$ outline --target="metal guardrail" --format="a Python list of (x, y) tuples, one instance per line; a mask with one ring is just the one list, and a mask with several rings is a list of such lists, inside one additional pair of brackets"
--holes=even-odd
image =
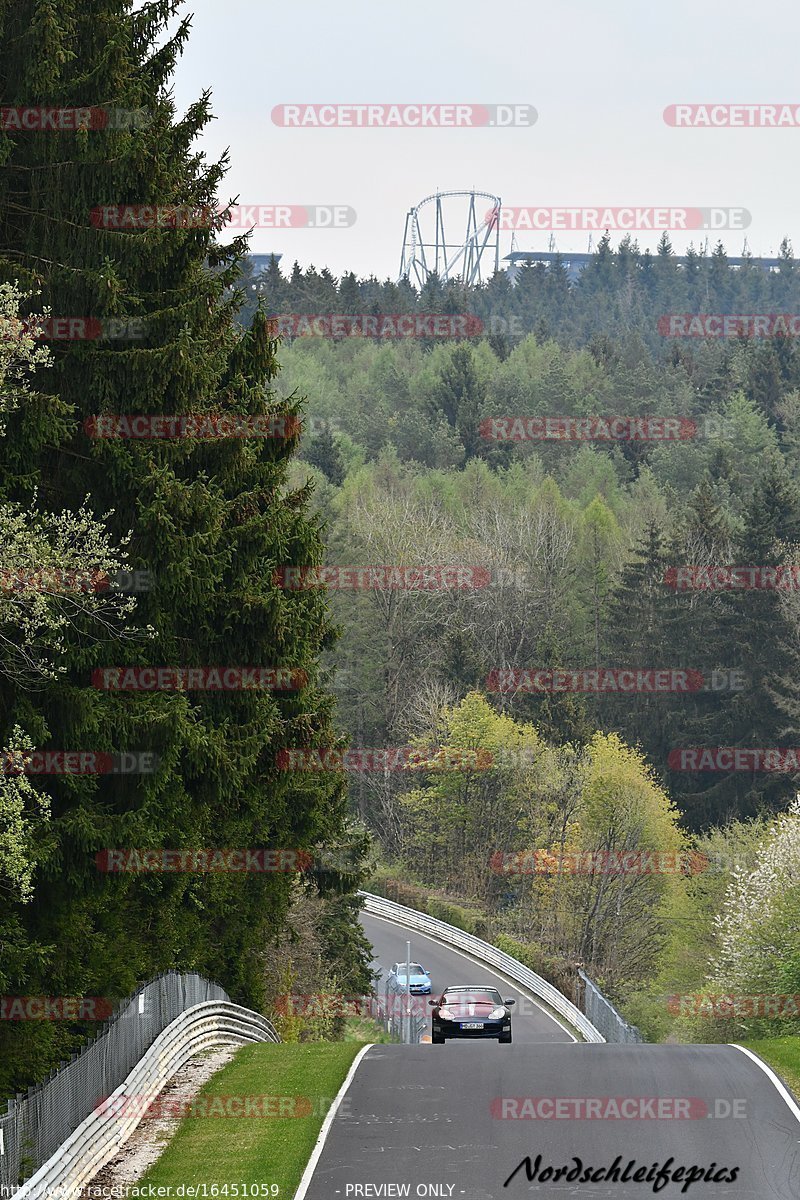
[(495, 966), (512, 980), (528, 990), (540, 999), (588, 1042), (602, 1043), (607, 1040), (583, 1012), (550, 983), (509, 955), (477, 937), (429, 915), (361, 890), (358, 895), (364, 900), (364, 910), (370, 914), (383, 917), (432, 937), (447, 945), (461, 949), (489, 965)]
[(584, 985), (584, 1008), (587, 1016), (602, 1033), (607, 1042), (620, 1043), (643, 1043), (644, 1039), (638, 1029), (627, 1022), (584, 971), (579, 969), (578, 974)]
[(15, 1200), (49, 1200), (53, 1196), (73, 1195), (113, 1158), (145, 1115), (148, 1103), (155, 1100), (172, 1076), (192, 1057), (200, 1051), (253, 1042), (281, 1041), (272, 1024), (259, 1014), (229, 1002), (212, 1000), (193, 1006), (176, 1017), (156, 1038), (124, 1081), (107, 1097), (93, 1097), (93, 1110), (57, 1151), (15, 1194)]
[(90, 1114), (100, 1098), (106, 1097), (119, 1087), (163, 1031), (183, 1013), (207, 1001), (230, 1005), (230, 998), (223, 988), (194, 973), (183, 974), (173, 970), (159, 975), (122, 1003), (112, 1017), (103, 1024), (97, 1037), (85, 1044), (71, 1062), (52, 1072), (47, 1080), (10, 1100), (6, 1112), (0, 1115), (0, 1196), (10, 1196), (10, 1191), (41, 1168)]

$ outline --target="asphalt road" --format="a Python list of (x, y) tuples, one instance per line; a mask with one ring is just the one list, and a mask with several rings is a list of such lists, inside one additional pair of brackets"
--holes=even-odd
[[(470, 1044), (449, 1042), (443, 1046), (376, 1045), (360, 1061), (318, 1159), (304, 1200), (364, 1200), (368, 1197), (442, 1197), (454, 1200), (493, 1200), (535, 1197), (632, 1200), (656, 1194), (668, 1200), (684, 1195), (703, 1200), (796, 1200), (800, 1195), (800, 1122), (760, 1067), (737, 1048), (725, 1046), (601, 1045), (547, 1043), (499, 1046), (494, 1042)], [(654, 1179), (654, 1163), (674, 1171), (681, 1166), (717, 1176), (719, 1182), (697, 1180), (686, 1190), (683, 1176), (655, 1191), (653, 1182), (630, 1180), (644, 1166)], [(629, 1182), (580, 1182), (589, 1167), (595, 1175), (618, 1160), (617, 1174), (627, 1172)], [(576, 1170), (575, 1158), (581, 1160), (576, 1181), (547, 1178), (547, 1167)], [(589, 1120), (575, 1098), (595, 1097), (595, 1116)], [(615, 1096), (625, 1119), (614, 1119), (606, 1098)], [(529, 1155), (532, 1172), (540, 1155), (539, 1169), (531, 1183), (522, 1164)], [(535, 1104), (522, 1107), (523, 1097), (537, 1097)], [(563, 1098), (560, 1115), (553, 1098)]]
[[(577, 1043), (562, 1025), (494, 972), (460, 953), (378, 918), (362, 914), (363, 925), (374, 946), (375, 962), (384, 969), (405, 958), (405, 940), (410, 936), (412, 957), (430, 972), (435, 992), (452, 983), (488, 983), (519, 1000), (513, 1015), (514, 1044), (448, 1042), (443, 1046), (374, 1045), (360, 1060), (343, 1102), (329, 1130), (303, 1200), (394, 1200), (398, 1197), (434, 1197), (438, 1200), (494, 1200), (536, 1197), (632, 1200), (648, 1196), (736, 1200), (800, 1200), (800, 1109), (776, 1087), (769, 1075), (745, 1052), (730, 1046), (588, 1045)], [(659, 1185), (656, 1176), (662, 1168), (677, 1177)]]
[[(421, 934), (406, 930), (387, 920), (361, 913), (362, 924), (373, 945), (375, 966), (387, 973), (396, 961), (406, 961), (406, 939), (411, 939), (411, 961), (421, 963), (431, 976), (433, 995), (450, 985), (477, 983), (497, 987), (505, 998), (513, 998), (517, 1001), (512, 1013), (512, 1034), (514, 1043), (573, 1042), (576, 1038), (559, 1021), (491, 968), (478, 964), (461, 952), (447, 948)], [(473, 1050), (477, 1044), (471, 1043), (465, 1048)], [(494, 1041), (488, 1047), (498, 1049)], [(426, 1008), (428, 996), (423, 1001)]]

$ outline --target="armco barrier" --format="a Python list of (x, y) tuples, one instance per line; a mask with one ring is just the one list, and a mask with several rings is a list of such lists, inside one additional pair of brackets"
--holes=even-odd
[[(272, 1024), (259, 1014), (226, 1001), (206, 1001), (184, 1011), (161, 1032), (122, 1084), (107, 1097), (93, 1097), (94, 1107), (90, 1114), (42, 1167), (16, 1191), (14, 1200), (49, 1200), (54, 1196), (66, 1196), (90, 1180), (118, 1151), (131, 1135), (141, 1119), (144, 1096), (155, 1099), (174, 1074), (194, 1055), (201, 1051), (254, 1042), (281, 1041)], [(126, 1116), (123, 1102), (126, 1097), (136, 1097), (136, 1103), (131, 1106), (131, 1115)]]
[(425, 934), (447, 945), (461, 949), (488, 965), (495, 966), (509, 978), (539, 998), (588, 1042), (601, 1043), (606, 1040), (584, 1014), (553, 985), (509, 955), (477, 937), (426, 914), (364, 891), (358, 893), (364, 901), (364, 910), (369, 914), (386, 918), (396, 923)]
[(223, 987), (197, 974), (170, 970), (159, 975), (144, 985), (131, 997), (121, 1002), (112, 1016), (98, 1027), (97, 1036), (85, 1042), (71, 1061), (52, 1071), (46, 1080), (9, 1100), (6, 1112), (0, 1114), (0, 1188), (0, 1196), (11, 1196), (9, 1189), (25, 1181), (49, 1159), (92, 1111), (95, 1097), (109, 1095), (122, 1083), (156, 1039), (180, 1014), (197, 1005), (209, 1001), (231, 1002)]

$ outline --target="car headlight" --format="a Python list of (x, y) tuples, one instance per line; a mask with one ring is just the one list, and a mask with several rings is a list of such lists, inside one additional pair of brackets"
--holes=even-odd
[(451, 1011), (445, 1008), (441, 1008), (438, 1014), (439, 1018), (447, 1021), (451, 1021), (454, 1019)]
[(498, 1020), (506, 1016), (506, 1010), (504, 1006), (500, 1006), (493, 1009), (489, 1015), (489, 1020)]

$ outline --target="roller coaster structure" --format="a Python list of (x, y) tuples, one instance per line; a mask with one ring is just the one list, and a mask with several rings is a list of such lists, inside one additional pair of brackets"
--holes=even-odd
[[(457, 278), (468, 285), (479, 284), (500, 268), (500, 198), (490, 193), (472, 190), (437, 192), (427, 197), (409, 211), (406, 217), (399, 280), (407, 279), (420, 289), (434, 273), (442, 283)], [(448, 230), (460, 229), (455, 241), (448, 239)], [(481, 199), (487, 202), (482, 211), (477, 204)]]

